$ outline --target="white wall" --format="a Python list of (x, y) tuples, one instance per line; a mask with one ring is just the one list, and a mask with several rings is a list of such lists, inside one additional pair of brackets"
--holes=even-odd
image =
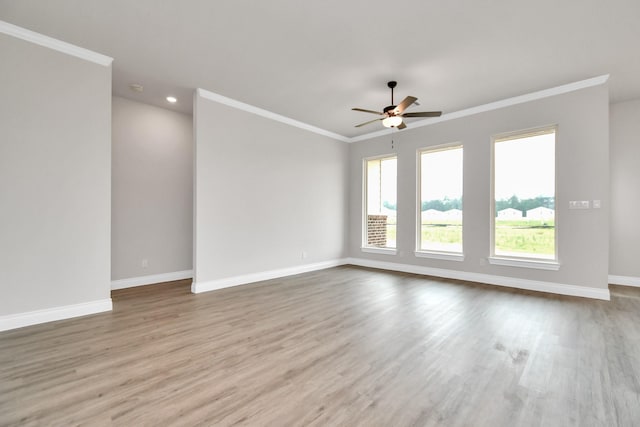
[(611, 213), (610, 274), (635, 278), (634, 282), (640, 285), (640, 223), (638, 219), (640, 215), (640, 100), (631, 101), (612, 105), (611, 111)]
[[(117, 97), (113, 97), (112, 136), (112, 216), (111, 279), (116, 280), (192, 270), (193, 205), (193, 122), (191, 116)], [(146, 259), (149, 267), (143, 267), (141, 262)]]
[[(551, 283), (603, 289), (607, 287), (609, 230), (608, 89), (606, 85), (594, 87), (419, 128), (394, 133), (395, 149), (391, 148), (391, 135), (351, 144), (351, 157), (350, 256), (361, 259), (412, 265)], [(484, 264), (490, 252), (490, 189), (491, 135), (538, 127), (558, 124), (557, 143), (557, 195), (559, 272)], [(416, 226), (416, 149), (454, 142), (464, 144), (464, 246), (465, 258), (463, 262), (418, 258), (414, 257)], [(398, 255), (369, 254), (361, 252), (362, 232), (362, 158), (389, 153), (398, 153)], [(568, 210), (569, 200), (588, 200), (601, 199), (604, 209)]]
[[(195, 225), (195, 284), (339, 259), (345, 255), (348, 200), (348, 144), (224, 105), (196, 95), (195, 104), (196, 175)], [(303, 251), (307, 252), (307, 258), (302, 258)]]
[(0, 120), (0, 317), (20, 313), (105, 301), (110, 305), (110, 183), (111, 129), (111, 65), (104, 66), (5, 35), (0, 33), (0, 85), (1, 89)]

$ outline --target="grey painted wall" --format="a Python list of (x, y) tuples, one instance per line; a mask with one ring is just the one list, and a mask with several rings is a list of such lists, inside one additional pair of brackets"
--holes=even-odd
[(611, 241), (609, 258), (610, 262), (610, 274), (640, 278), (640, 224), (638, 220), (640, 216), (640, 100), (626, 102), (612, 105), (611, 111)]
[[(607, 288), (609, 229), (609, 135), (608, 88), (604, 85), (454, 120), (392, 134), (352, 144), (350, 154), (350, 237), (349, 252), (352, 257), (519, 278), (599, 288)], [(559, 272), (491, 265), (483, 265), (490, 252), (490, 160), (491, 135), (558, 124), (556, 148), (557, 156), (557, 178), (558, 252), (561, 265)], [(463, 262), (416, 258), (414, 254), (415, 247), (416, 187), (416, 149), (454, 142), (464, 144), (464, 248), (465, 258)], [(362, 158), (389, 153), (398, 153), (398, 255), (369, 254), (361, 252), (362, 190)], [(568, 210), (569, 200), (589, 200), (601, 199), (603, 209)], [(391, 148), (392, 137), (396, 148)]]
[(0, 204), (0, 315), (5, 315), (106, 299), (110, 298), (110, 167), (111, 145), (111, 67), (102, 66), (8, 36), (0, 34), (2, 101), (0, 105)]
[[(112, 136), (112, 219), (111, 276), (112, 280), (188, 270), (192, 270), (193, 202), (193, 121), (191, 116), (121, 98), (113, 97)], [(146, 268), (141, 265), (146, 258), (148, 264)]]
[[(195, 116), (196, 157), (195, 244), (195, 283), (342, 258), (345, 254), (348, 199), (348, 144), (213, 102), (196, 95)], [(307, 258), (302, 258), (302, 251), (307, 251)]]
[[(191, 212), (191, 117), (117, 98), (113, 99), (114, 217), (113, 268), (110, 272), (111, 198), (111, 69), (0, 34), (2, 101), (0, 105), (0, 192), (2, 199), (0, 218), (0, 316), (109, 298), (109, 280), (190, 269), (192, 242), (197, 250), (197, 282), (336, 259), (349, 256), (601, 288), (606, 287), (609, 250), (609, 214), (611, 210), (611, 274), (640, 277), (636, 260), (638, 235), (634, 214), (639, 208), (635, 195), (640, 179), (634, 160), (639, 157), (637, 140), (640, 100), (614, 105), (611, 112), (611, 198), (609, 192), (609, 119), (607, 87), (602, 86), (395, 134), (395, 148), (391, 149), (389, 136), (349, 145), (196, 97), (197, 182), (195, 210)], [(480, 265), (489, 252), (489, 216), (490, 136), (498, 133), (558, 123), (558, 211), (560, 272)], [(417, 149), (451, 142), (462, 142), (465, 148), (465, 261), (461, 263), (413, 257)], [(360, 252), (362, 157), (397, 152), (399, 157), (399, 205), (398, 256), (367, 254)], [(603, 200), (603, 210), (568, 211), (568, 200)], [(196, 240), (191, 242), (192, 212), (196, 216)], [(149, 268), (141, 269), (141, 258), (149, 259)]]

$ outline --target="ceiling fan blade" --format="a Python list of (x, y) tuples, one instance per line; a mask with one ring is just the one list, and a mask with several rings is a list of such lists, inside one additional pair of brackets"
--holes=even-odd
[(401, 124), (397, 126), (397, 129), (403, 129), (407, 127), (405, 123), (403, 121)]
[(378, 121), (385, 119), (383, 118), (378, 118), (380, 119), (376, 119), (359, 124), (354, 127), (359, 127)]
[(358, 108), (352, 108), (353, 111), (358, 111), (363, 112), (376, 114), (381, 115), (385, 114), (384, 113), (376, 111), (364, 109)]
[(417, 100), (417, 98), (411, 96), (407, 96), (400, 104), (398, 104), (394, 111), (396, 115), (401, 114), (407, 108)]
[(401, 115), (404, 117), (440, 117), (442, 114), (441, 110), (436, 112), (409, 112)]

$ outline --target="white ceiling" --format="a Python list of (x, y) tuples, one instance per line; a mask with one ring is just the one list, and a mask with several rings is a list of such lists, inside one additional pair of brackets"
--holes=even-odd
[[(387, 81), (397, 79), (396, 102), (407, 95), (417, 96), (421, 105), (414, 111), (441, 110), (448, 113), (609, 73), (612, 103), (640, 97), (640, 0), (491, 0), (443, 1), (421, 0), (369, 1), (325, 0), (320, 1), (284, 0), (260, 1), (158, 0), (0, 0), (0, 19), (49, 36), (113, 57), (113, 91), (115, 95), (191, 113), (193, 90), (199, 87), (350, 138), (383, 128), (377, 123), (357, 129), (353, 126), (376, 116), (351, 111), (351, 106), (379, 110), (391, 102)], [(132, 82), (144, 85), (144, 94), (133, 93), (128, 87)], [(171, 93), (180, 99), (177, 105), (169, 106), (163, 98)]]

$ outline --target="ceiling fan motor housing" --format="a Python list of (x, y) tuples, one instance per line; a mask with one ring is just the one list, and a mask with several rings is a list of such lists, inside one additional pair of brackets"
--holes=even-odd
[[(442, 112), (414, 112), (404, 113), (405, 110), (417, 101), (417, 98), (412, 96), (407, 96), (399, 105), (390, 105), (385, 107), (382, 112), (359, 108), (352, 108), (352, 110), (380, 115), (384, 117), (365, 122), (355, 126), (359, 127), (378, 121), (382, 121), (383, 126), (388, 127), (394, 127), (400, 129), (407, 128), (403, 121), (403, 117), (439, 117)], [(397, 81), (390, 81), (386, 84), (391, 90), (391, 104), (394, 104), (394, 89), (397, 85)]]

